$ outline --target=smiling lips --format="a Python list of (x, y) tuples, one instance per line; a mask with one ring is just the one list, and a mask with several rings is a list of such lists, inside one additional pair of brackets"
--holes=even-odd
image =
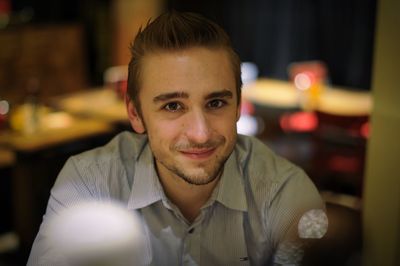
[(180, 153), (181, 153), (185, 156), (192, 159), (205, 159), (209, 157), (213, 154), (216, 149), (217, 148), (209, 148), (207, 149), (199, 149), (185, 150), (181, 150)]

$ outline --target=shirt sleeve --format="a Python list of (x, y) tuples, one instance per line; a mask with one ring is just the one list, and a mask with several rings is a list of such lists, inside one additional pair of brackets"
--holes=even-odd
[(75, 204), (80, 201), (92, 199), (93, 195), (90, 191), (89, 187), (85, 181), (77, 166), (77, 160), (72, 156), (66, 163), (60, 173), (51, 191), (46, 211), (38, 233), (34, 241), (30, 254), (27, 265), (68, 265), (64, 258), (62, 257), (61, 252), (57, 251), (51, 244), (49, 240), (49, 225), (53, 217), (57, 215), (66, 208)]
[(273, 265), (300, 265), (306, 247), (312, 239), (321, 238), (325, 233), (327, 229), (327, 220), (325, 212), (325, 206), (321, 197), (317, 189), (307, 175), (297, 167), (293, 167), (289, 173), (287, 178), (283, 180), (272, 200), (266, 209), (267, 215), (267, 228), (271, 235), (275, 250), (273, 261)]

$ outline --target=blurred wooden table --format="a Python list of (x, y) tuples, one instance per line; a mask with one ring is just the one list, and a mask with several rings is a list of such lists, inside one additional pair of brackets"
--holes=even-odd
[[(335, 115), (350, 116), (369, 115), (371, 112), (373, 104), (371, 92), (367, 91), (361, 91), (354, 88), (350, 88), (334, 86), (326, 86), (322, 91), (319, 97), (315, 110), (318, 111)], [(278, 108), (300, 108), (299, 102), (300, 92), (295, 87), (293, 83), (286, 81), (263, 78), (265, 79), (260, 79), (244, 87), (242, 91), (242, 94), (245, 99), (257, 104)]]
[(110, 87), (97, 87), (99, 88), (94, 88), (84, 91), (65, 95), (53, 99), (52, 103), (56, 108), (77, 116), (94, 118), (103, 121), (114, 124), (123, 123), (121, 124), (128, 123), (128, 119), (125, 104), (122, 98)]
[[(326, 86), (321, 93), (314, 111), (318, 111), (335, 115), (348, 116), (370, 115), (373, 105), (372, 97), (370, 91), (362, 91), (352, 88), (333, 86)], [(260, 79), (242, 88), (242, 94), (245, 99), (257, 104), (277, 108), (300, 108), (299, 102), (300, 92), (295, 87), (293, 83), (286, 81), (271, 79)]]
[(10, 148), (0, 147), (0, 168), (2, 168), (11, 167), (15, 162), (15, 154)]
[(101, 134), (107, 133), (112, 131), (112, 127), (107, 123), (101, 121), (90, 119), (79, 119), (73, 118), (73, 121), (70, 125), (63, 127), (40, 131), (34, 133), (28, 134), (12, 131), (8, 131), (0, 132), (0, 144), (15, 152), (37, 152), (41, 150), (79, 139)]
[(66, 161), (71, 155), (102, 145), (110, 140), (115, 133), (114, 128), (110, 123), (95, 119), (78, 117), (62, 112), (49, 112), (43, 120), (47, 123), (42, 123), (36, 132), (26, 133), (9, 130), (0, 132), (0, 164), (8, 165), (12, 168), (11, 195), (13, 204), (14, 228), (20, 240), (20, 245), (23, 256), (27, 256), (42, 219), (50, 193), (51, 188), (60, 170)]

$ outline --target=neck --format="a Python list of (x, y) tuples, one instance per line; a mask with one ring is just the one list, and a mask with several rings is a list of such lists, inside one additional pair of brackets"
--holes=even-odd
[(200, 210), (211, 196), (212, 193), (217, 184), (218, 184), (219, 178), (215, 178), (212, 182), (204, 185), (194, 185), (190, 184), (183, 180), (179, 177), (175, 176), (168, 176), (164, 177), (160, 176), (160, 180), (165, 192), (166, 196), (178, 207), (185, 218), (191, 223), (193, 222), (200, 213)]

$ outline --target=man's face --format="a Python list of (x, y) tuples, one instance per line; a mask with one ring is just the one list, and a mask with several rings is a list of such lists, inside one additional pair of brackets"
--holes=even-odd
[(178, 51), (153, 53), (144, 57), (141, 72), (141, 86), (139, 94), (142, 116), (137, 115), (133, 106), (129, 102), (128, 110), (132, 126), (138, 133), (147, 132), (149, 139), (149, 143), (154, 155), (158, 174), (163, 178), (181, 178), (191, 184), (203, 185), (209, 183), (220, 175), (223, 165), (231, 153), (236, 142), (236, 123), (239, 116), (239, 107), (237, 103), (237, 95), (235, 87), (235, 80), (228, 55), (224, 50), (218, 49), (213, 50), (199, 47)]

